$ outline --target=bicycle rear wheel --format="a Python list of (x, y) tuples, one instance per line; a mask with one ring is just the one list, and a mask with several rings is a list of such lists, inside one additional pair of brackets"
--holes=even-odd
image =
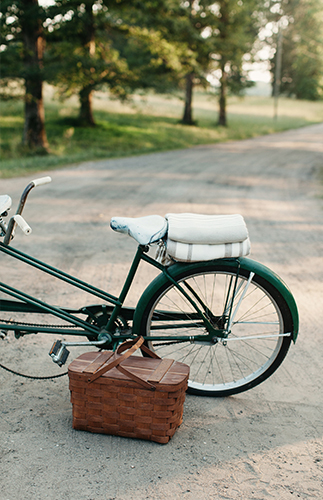
[[(190, 375), (188, 392), (199, 395), (212, 396), (226, 396), (239, 393), (254, 387), (266, 379), (279, 367), (285, 356), (291, 343), (293, 322), (291, 313), (285, 299), (275, 287), (263, 278), (247, 270), (240, 270), (238, 276), (236, 268), (215, 263), (188, 271), (184, 272), (176, 278), (193, 300), (205, 305), (204, 310), (210, 321), (224, 329), (230, 325), (228, 338), (222, 340), (218, 338), (215, 342), (201, 340), (197, 343), (188, 337), (204, 334), (208, 336), (206, 329), (189, 300), (172, 284), (166, 283), (161, 286), (150, 299), (142, 316), (140, 332), (150, 338), (147, 344), (160, 356), (174, 359), (190, 365)], [(187, 341), (173, 341), (169, 338), (187, 335)], [(164, 342), (159, 339), (164, 336), (169, 339)], [(158, 336), (159, 340), (154, 342), (154, 337)]]

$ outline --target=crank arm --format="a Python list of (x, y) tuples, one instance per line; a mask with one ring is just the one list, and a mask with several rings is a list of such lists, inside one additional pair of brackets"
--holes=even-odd
[(107, 342), (111, 342), (111, 337), (106, 336), (102, 339), (97, 341), (83, 341), (67, 342), (63, 341), (63, 342), (59, 340), (55, 341), (49, 353), (50, 356), (54, 362), (61, 366), (66, 363), (68, 356), (70, 351), (68, 350), (66, 346), (70, 347), (79, 346), (93, 346), (98, 347), (103, 346), (107, 344)]

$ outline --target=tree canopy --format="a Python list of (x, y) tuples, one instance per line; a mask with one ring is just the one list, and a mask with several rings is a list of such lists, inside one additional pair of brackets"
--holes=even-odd
[[(271, 18), (277, 21), (277, 28), (270, 42), (278, 47), (278, 35), (282, 36), (281, 51), (281, 66), (280, 91), (290, 97), (294, 96), (299, 99), (316, 100), (323, 98), (323, 0), (286, 0), (282, 2), (273, 2), (271, 8)], [(273, 81), (275, 84), (275, 78), (277, 59), (277, 50), (271, 61), (273, 76)]]
[(282, 58), (281, 91), (298, 98), (315, 99), (323, 98), (323, 0), (77, 0), (53, 0), (40, 5), (41, 0), (1, 0), (1, 38), (1, 76), (0, 81), (3, 97), (9, 97), (13, 82), (24, 82), (25, 115), (24, 143), (31, 147), (47, 149), (42, 96), (43, 81), (53, 83), (63, 97), (77, 93), (80, 102), (79, 123), (85, 125), (95, 125), (91, 102), (93, 90), (106, 89), (118, 99), (124, 99), (136, 89), (154, 89), (160, 92), (181, 89), (186, 97), (182, 123), (194, 124), (192, 113), (193, 87), (197, 84), (207, 84), (207, 76), (216, 70), (219, 78), (219, 125), (227, 125), (226, 100), (228, 93), (240, 93), (251, 84), (243, 66), (244, 55), (251, 53), (260, 28), (265, 22), (272, 22), (272, 34), (267, 40), (276, 51), (272, 61), (272, 70), (274, 75), (277, 56), (277, 25), (282, 33)]

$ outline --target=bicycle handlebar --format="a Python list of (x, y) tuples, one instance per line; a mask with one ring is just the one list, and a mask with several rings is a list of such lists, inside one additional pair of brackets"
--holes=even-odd
[(31, 227), (28, 224), (25, 220), (21, 215), (14, 215), (13, 218), (17, 224), (24, 233), (25, 235), (29, 235), (32, 231)]
[(30, 182), (27, 186), (22, 194), (18, 208), (16, 214), (17, 214), (21, 215), (28, 195), (31, 190), (35, 187), (46, 184), (51, 182), (51, 177), (47, 176), (42, 178), (36, 179)]
[(30, 234), (31, 229), (26, 222), (22, 217), (20, 217), (24, 208), (28, 194), (35, 187), (40, 186), (51, 182), (51, 177), (47, 176), (45, 177), (39, 178), (32, 181), (28, 184), (21, 196), (18, 208), (16, 214), (10, 219), (4, 240), (4, 244), (8, 245), (13, 237), (15, 225), (18, 224), (25, 234)]
[(32, 181), (30, 181), (34, 184), (34, 188), (35, 187), (46, 184), (51, 182), (52, 180), (50, 176), (46, 176), (46, 177), (39, 178)]

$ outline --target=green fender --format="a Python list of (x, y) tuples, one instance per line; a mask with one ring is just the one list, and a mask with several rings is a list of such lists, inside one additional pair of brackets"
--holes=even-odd
[[(247, 258), (239, 258), (237, 259), (221, 259), (213, 261), (198, 262), (190, 264), (184, 263), (177, 263), (167, 268), (167, 271), (172, 278), (176, 278), (184, 271), (193, 271), (198, 268), (207, 267), (211, 264), (216, 267), (220, 267), (224, 265), (236, 269), (239, 267), (244, 270), (253, 272), (267, 281), (278, 290), (285, 300), (290, 310), (293, 324), (292, 332), (294, 343), (297, 338), (299, 327), (299, 319), (297, 305), (291, 292), (287, 286), (278, 275), (262, 264), (251, 259)], [(134, 314), (133, 323), (133, 332), (136, 336), (141, 334), (140, 329), (143, 314), (151, 298), (157, 291), (160, 287), (169, 282), (167, 276), (162, 272), (153, 280), (145, 290), (139, 300)]]

